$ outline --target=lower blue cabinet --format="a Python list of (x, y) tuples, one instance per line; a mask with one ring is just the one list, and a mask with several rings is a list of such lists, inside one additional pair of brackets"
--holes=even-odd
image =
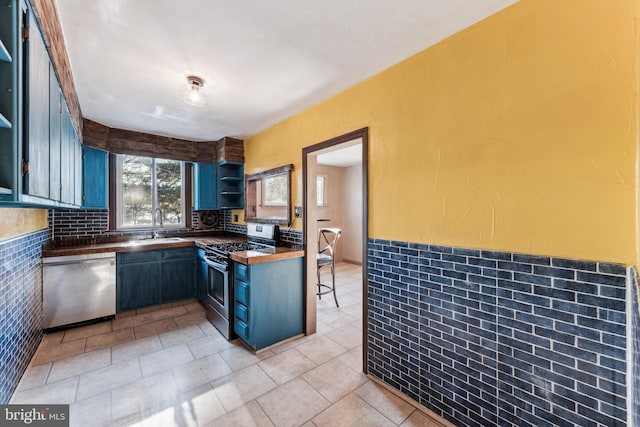
[(206, 258), (204, 249), (197, 248), (196, 251), (196, 259), (197, 257), (196, 266), (196, 295), (198, 299), (201, 303), (205, 302), (207, 286), (208, 276), (208, 265), (206, 261)]
[(159, 304), (161, 300), (160, 285), (160, 273), (157, 262), (148, 262), (125, 264), (120, 264), (120, 258), (118, 255), (117, 260), (117, 312), (127, 311), (132, 309), (155, 305)]
[(117, 277), (116, 281), (117, 293), (117, 301), (116, 308), (118, 312), (134, 309), (195, 297), (196, 295), (195, 284), (194, 251), (192, 247), (186, 248), (164, 249), (132, 252), (118, 252), (116, 259)]
[(284, 340), (303, 333), (303, 258), (292, 258), (283, 260), (246, 265), (234, 262), (234, 331), (246, 344), (254, 350), (260, 350)]

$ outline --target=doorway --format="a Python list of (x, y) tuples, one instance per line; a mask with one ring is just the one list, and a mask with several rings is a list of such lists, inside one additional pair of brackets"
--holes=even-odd
[[(368, 225), (368, 128), (364, 128), (303, 148), (303, 209), (304, 215), (303, 244), (305, 251), (305, 333), (308, 335), (320, 332), (317, 325), (326, 326), (318, 320), (318, 308), (316, 261), (318, 250), (317, 236), (319, 227), (334, 227), (342, 229), (342, 233), (336, 253), (336, 261), (345, 261), (336, 266), (336, 289), (338, 300), (342, 299), (346, 303), (339, 308), (334, 305), (332, 295), (327, 294), (323, 298), (320, 309), (329, 308), (328, 303), (332, 303), (331, 312), (337, 323), (342, 319), (351, 319), (355, 314), (359, 315), (353, 323), (360, 325), (357, 337), (361, 336), (362, 370), (367, 373), (366, 355), (367, 351), (367, 247)], [(344, 280), (353, 281), (342, 286), (338, 277), (341, 273)], [(352, 283), (356, 279), (360, 283)], [(360, 297), (360, 301), (353, 300)]]

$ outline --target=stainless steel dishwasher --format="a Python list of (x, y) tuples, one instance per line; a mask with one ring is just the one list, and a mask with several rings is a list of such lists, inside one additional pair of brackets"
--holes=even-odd
[(116, 313), (116, 260), (114, 252), (83, 255), (53, 257), (43, 258), (43, 325), (45, 329), (89, 320), (112, 315)]

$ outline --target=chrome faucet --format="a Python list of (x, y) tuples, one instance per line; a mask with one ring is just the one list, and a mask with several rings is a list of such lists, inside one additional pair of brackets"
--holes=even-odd
[(156, 225), (157, 214), (160, 213), (160, 229), (164, 228), (163, 227), (162, 212), (161, 208), (157, 207), (152, 212), (152, 217), (153, 237), (154, 239), (159, 237), (158, 230)]

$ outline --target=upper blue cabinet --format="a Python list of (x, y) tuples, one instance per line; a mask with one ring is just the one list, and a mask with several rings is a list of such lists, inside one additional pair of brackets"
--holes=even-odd
[(230, 161), (223, 161), (216, 163), (198, 163), (194, 164), (194, 210), (205, 210), (240, 209), (244, 207), (244, 171), (242, 162)]
[(11, 200), (15, 183), (18, 178), (18, 168), (16, 152), (18, 146), (20, 126), (18, 122), (19, 100), (20, 94), (18, 90), (20, 77), (18, 62), (21, 46), (18, 41), (20, 15), (20, 11), (15, 0), (11, 0), (0, 3), (0, 201)]
[(22, 206), (65, 207), (77, 207), (81, 205), (82, 191), (82, 170), (81, 143), (63, 95), (42, 36), (33, 13), (23, 1), (11, 0), (0, 6), (0, 37), (3, 45), (0, 49), (0, 84), (10, 90), (0, 92), (0, 113), (9, 127), (0, 126), (0, 203)]
[(194, 210), (218, 210), (217, 199), (216, 187), (217, 187), (216, 163), (194, 163), (193, 173), (194, 175)]
[(218, 209), (240, 209), (244, 208), (244, 170), (242, 162), (230, 161), (226, 161), (217, 162), (217, 197)]
[(82, 206), (85, 208), (94, 208), (107, 209), (108, 205), (108, 152), (86, 146), (82, 146), (83, 168), (83, 187)]

